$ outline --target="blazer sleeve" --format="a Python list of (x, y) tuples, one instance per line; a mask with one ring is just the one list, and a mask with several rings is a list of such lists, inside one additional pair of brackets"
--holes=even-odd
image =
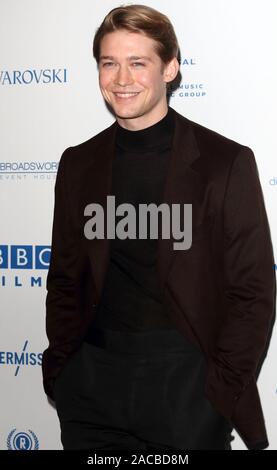
[[(269, 226), (255, 158), (251, 149), (243, 146), (233, 162), (225, 192), (223, 211), (224, 235), (224, 250), (223, 254), (224, 268), (224, 297), (225, 303), (224, 320), (218, 336), (213, 358), (209, 365), (206, 384), (206, 393), (208, 397), (218, 410), (227, 418), (242, 421), (239, 425), (243, 432), (244, 424), (249, 431), (250, 414), (243, 417), (244, 409), (250, 406), (260, 408), (260, 402), (255, 383), (265, 357), (275, 319), (276, 291), (276, 282), (273, 251)], [(251, 436), (247, 436), (244, 440), (251, 440)]]
[(77, 299), (78, 269), (77, 271), (79, 253), (80, 249), (79, 244), (79, 237), (77, 232), (73, 230), (70, 213), (70, 197), (67, 185), (68, 185), (66, 167), (68, 158), (70, 155), (70, 147), (63, 152), (60, 160), (56, 178), (54, 211), (52, 231), (52, 239), (50, 263), (46, 284), (47, 291), (46, 302), (46, 332), (49, 342), (48, 348), (43, 352), (42, 363), (43, 383), (45, 392), (53, 399), (53, 383), (67, 356), (77, 347), (76, 334), (76, 328), (78, 327), (79, 317)]

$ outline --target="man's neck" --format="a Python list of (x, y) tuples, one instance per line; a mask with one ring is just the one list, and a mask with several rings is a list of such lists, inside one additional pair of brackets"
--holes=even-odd
[(136, 131), (144, 129), (149, 127), (155, 124), (161, 120), (167, 115), (168, 111), (168, 106), (166, 103), (166, 106), (161, 110), (153, 115), (153, 113), (145, 114), (144, 115), (133, 118), (127, 119), (116, 116), (117, 121), (120, 126), (128, 130), (132, 131)]

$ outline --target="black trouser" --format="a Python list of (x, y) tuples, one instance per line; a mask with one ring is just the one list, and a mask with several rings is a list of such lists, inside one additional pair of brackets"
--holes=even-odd
[(137, 449), (180, 450), (231, 450), (230, 441), (233, 437), (227, 420), (216, 411), (204, 394), (206, 362), (203, 354), (188, 342), (180, 332), (174, 329), (134, 333), (106, 330), (95, 330), (94, 345), (84, 342), (79, 350), (72, 355), (56, 380), (55, 389), (56, 406), (61, 428), (61, 439), (64, 449), (133, 450)]

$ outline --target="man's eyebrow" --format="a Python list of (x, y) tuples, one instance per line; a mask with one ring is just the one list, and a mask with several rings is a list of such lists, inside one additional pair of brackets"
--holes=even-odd
[[(138, 60), (142, 59), (150, 61), (152, 61), (152, 59), (150, 57), (146, 56), (131, 56), (126, 59), (130, 61), (133, 60)], [(114, 57), (112, 56), (100, 56), (100, 60), (114, 60)]]
[(132, 56), (127, 59), (129, 60), (137, 60), (142, 59), (152, 61), (152, 59), (150, 57), (146, 56)]

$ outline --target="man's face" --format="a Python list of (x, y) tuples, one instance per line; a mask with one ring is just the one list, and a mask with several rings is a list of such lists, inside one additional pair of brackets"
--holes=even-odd
[(119, 30), (105, 35), (102, 40), (100, 50), (99, 73), (99, 84), (103, 96), (113, 109), (120, 125), (131, 130), (137, 130), (148, 127), (161, 119), (167, 113), (166, 88), (166, 83), (174, 79), (178, 71), (178, 63), (176, 58), (169, 63), (165, 67), (154, 49), (155, 41), (139, 33), (135, 33), (124, 30)]

